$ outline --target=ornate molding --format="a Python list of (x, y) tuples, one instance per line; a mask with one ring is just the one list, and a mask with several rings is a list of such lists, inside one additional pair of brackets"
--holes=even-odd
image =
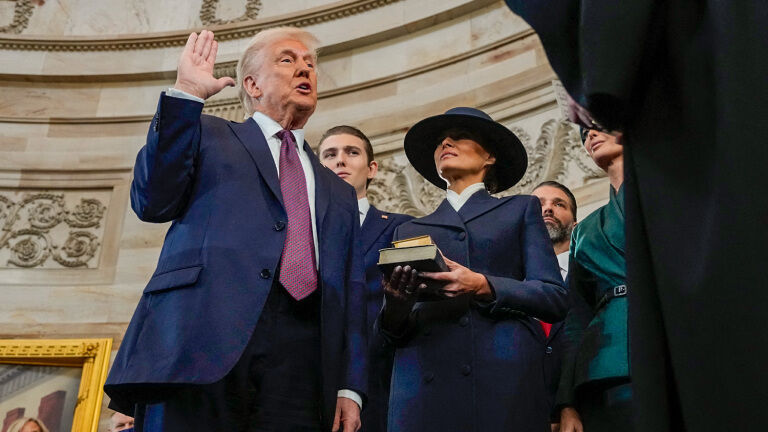
[[(0, 37), (0, 49), (13, 50), (48, 51), (107, 51), (148, 49), (184, 46), (191, 29), (179, 31), (130, 36), (120, 38), (72, 37), (56, 39), (33, 37)], [(302, 13), (291, 14), (249, 23), (235, 22), (214, 25), (209, 29), (216, 33), (217, 40), (221, 41), (248, 38), (265, 29), (280, 26), (288, 26), (303, 27), (355, 15), (385, 6), (403, 0), (349, 0), (329, 6), (316, 8)]]
[[(389, 75), (379, 78), (319, 92), (318, 99), (326, 98), (359, 91), (374, 87), (383, 85), (398, 81), (422, 74), (479, 56), (529, 37), (536, 37), (535, 32), (531, 29), (526, 30), (482, 46), (473, 50), (399, 73)], [(204, 113), (236, 121), (241, 121), (244, 113), (239, 98), (227, 98), (206, 102)], [(235, 77), (236, 62), (226, 62), (215, 65), (214, 76), (218, 78), (225, 76)]]
[(27, 340), (18, 343), (11, 341), (4, 341), (0, 346), (0, 358), (63, 357), (81, 357), (91, 358), (97, 356), (101, 345), (97, 340), (85, 342), (61, 340), (61, 342), (51, 341), (41, 341), (37, 343)]
[(203, 0), (200, 10), (199, 17), (204, 26), (227, 24), (251, 20), (256, 19), (261, 9), (262, 4), (260, 0), (246, 0), (245, 11), (240, 17), (228, 20), (217, 18), (217, 9), (219, 4), (219, 0)]
[(0, 194), (0, 224), (2, 228), (0, 235), (0, 254), (7, 257), (6, 263), (0, 262), (0, 267), (23, 268), (43, 267), (47, 264), (54, 267), (67, 268), (87, 267), (96, 255), (101, 244), (99, 235), (106, 208), (99, 199), (80, 197), (79, 203), (69, 206), (64, 193), (34, 192), (26, 192), (16, 201), (8, 194)]
[[(11, 23), (4, 26), (0, 26), (0, 33), (20, 34), (22, 32), (27, 28), (35, 6), (31, 0), (0, 0), (3, 1), (8, 1), (15, 2), (13, 16)], [(38, 0), (40, 6), (45, 0)]]

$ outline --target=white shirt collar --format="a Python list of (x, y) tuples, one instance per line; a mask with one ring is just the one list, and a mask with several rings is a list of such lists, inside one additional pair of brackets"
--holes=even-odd
[(457, 213), (461, 208), (473, 194), (480, 190), (485, 189), (485, 185), (482, 181), (474, 184), (467, 187), (459, 194), (449, 189), (446, 192), (446, 198)]
[(568, 272), (569, 262), (570, 251), (568, 250), (561, 253), (556, 256), (557, 258), (563, 280), (565, 280), (567, 276)]
[(358, 200), (358, 204), (360, 219), (360, 224), (362, 225), (365, 219), (370, 208), (370, 204), (366, 196)]
[[(258, 111), (255, 111), (251, 118), (256, 122), (266, 138), (272, 137), (283, 129), (281, 125), (266, 115)], [(303, 149), (304, 137), (304, 129), (291, 130), (294, 136), (299, 149)]]

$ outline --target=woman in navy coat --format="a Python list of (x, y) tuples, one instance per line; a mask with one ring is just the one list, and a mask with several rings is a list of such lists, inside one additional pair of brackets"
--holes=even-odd
[[(396, 348), (392, 380), (388, 423), (390, 432), (433, 431), (448, 432), (549, 431), (549, 412), (544, 382), (545, 335), (536, 318), (550, 322), (563, 320), (567, 307), (566, 293), (541, 214), (539, 200), (529, 196), (515, 196), (498, 199), (489, 194), (507, 189), (520, 180), (528, 164), (525, 149), (513, 133), (481, 111), (470, 108), (454, 108), (444, 114), (423, 120), (410, 129), (405, 139), (405, 153), (417, 171), (433, 184), (447, 190), (447, 197), (433, 214), (404, 223), (396, 231), (394, 237), (400, 239), (429, 234), (443, 254), (450, 271), (441, 273), (420, 273), (408, 267), (396, 269), (384, 285), (386, 299), (378, 323), (379, 330)], [(437, 301), (418, 301), (419, 292), (426, 289), (420, 278), (438, 279), (445, 282)]]

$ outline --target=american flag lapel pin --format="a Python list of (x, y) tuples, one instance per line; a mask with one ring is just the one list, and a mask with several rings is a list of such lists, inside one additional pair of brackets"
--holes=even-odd
[(384, 219), (388, 219), (388, 215), (381, 215), (381, 218)]

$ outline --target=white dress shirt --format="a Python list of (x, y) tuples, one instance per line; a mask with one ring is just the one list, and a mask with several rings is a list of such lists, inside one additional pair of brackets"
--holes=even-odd
[(568, 250), (557, 255), (557, 259), (559, 264), (561, 275), (564, 281), (565, 281), (568, 274), (570, 251)]
[(367, 198), (368, 197), (364, 197), (358, 200), (358, 204), (360, 219), (360, 225), (362, 226), (369, 210), (370, 208), (370, 204)]
[(451, 206), (458, 212), (461, 208), (473, 194), (480, 190), (486, 189), (483, 182), (479, 182), (481, 183), (476, 183), (467, 187), (459, 194), (451, 190), (450, 189), (446, 190), (446, 198)]
[[(315, 212), (315, 184), (314, 173), (309, 156), (303, 147), (304, 139), (304, 129), (290, 130), (294, 135), (299, 157), (301, 162), (305, 177), (311, 216), (316, 265), (319, 266), (318, 241)], [(275, 134), (283, 130), (281, 125), (264, 114), (257, 111), (251, 116), (263, 133), (274, 161), (279, 177), (279, 164), (281, 141)], [(174, 88), (170, 88), (165, 91), (167, 96), (182, 98), (204, 103), (203, 99)], [(338, 391), (337, 397), (344, 397), (355, 401), (362, 409), (362, 399), (359, 394), (351, 390), (342, 389)]]

